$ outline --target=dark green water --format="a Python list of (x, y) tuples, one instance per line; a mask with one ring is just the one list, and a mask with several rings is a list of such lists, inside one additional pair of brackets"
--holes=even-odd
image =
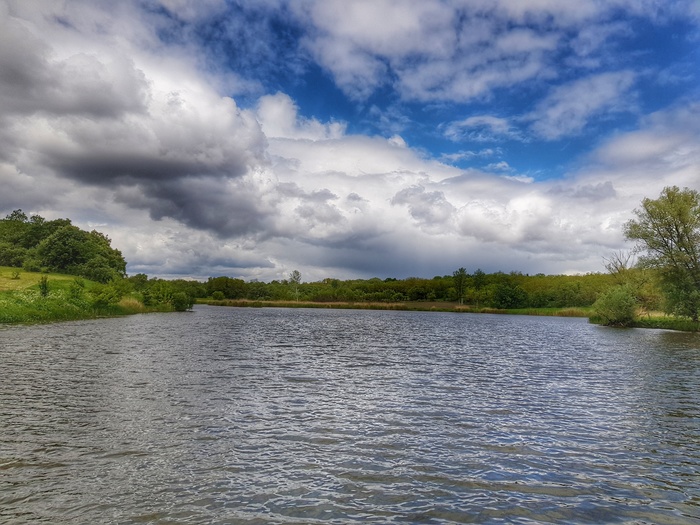
[(0, 523), (140, 524), (481, 523), (700, 523), (700, 335), (648, 330), (614, 330), (586, 324), (585, 320), (439, 313), (197, 307), (194, 313), (149, 315), (46, 326), (0, 328)]

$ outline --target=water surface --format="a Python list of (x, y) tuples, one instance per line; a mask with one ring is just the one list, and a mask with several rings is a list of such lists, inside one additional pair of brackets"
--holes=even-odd
[(148, 315), (41, 326), (0, 328), (0, 522), (9, 524), (52, 523), (188, 524), (347, 523), (700, 523), (700, 336), (655, 330), (617, 330), (588, 325), (585, 320), (444, 313), (197, 307), (193, 313)]

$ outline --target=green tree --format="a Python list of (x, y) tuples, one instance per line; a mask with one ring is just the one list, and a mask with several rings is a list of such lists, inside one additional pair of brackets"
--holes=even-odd
[(36, 257), (41, 267), (45, 267), (53, 271), (62, 272), (85, 277), (102, 283), (106, 283), (116, 278), (125, 277), (126, 263), (120, 251), (110, 247), (110, 239), (98, 231), (86, 232), (71, 224), (58, 229), (40, 242), (36, 249)]
[[(46, 221), (43, 217), (36, 215), (28, 217), (20, 208), (7, 215), (4, 219), (0, 220), (0, 243), (8, 243), (18, 248), (30, 249), (35, 247), (44, 239), (49, 236), (58, 229), (71, 224), (70, 219), (59, 219), (51, 221)], [(21, 266), (25, 263), (23, 261), (16, 266)]]
[(180, 312), (190, 310), (193, 306), (195, 300), (186, 293), (181, 291), (173, 294), (171, 302), (174, 310)]
[(6, 266), (21, 267), (23, 264), (27, 253), (27, 249), (8, 242), (0, 242), (0, 266)]
[(473, 273), (473, 284), (475, 292), (475, 298), (477, 306), (479, 306), (480, 299), (482, 298), (482, 291), (486, 284), (486, 274), (479, 268)]
[(214, 292), (218, 291), (222, 292), (225, 297), (229, 299), (237, 299), (245, 297), (247, 291), (245, 282), (241, 279), (237, 279), (224, 276), (218, 277), (210, 277), (205, 285), (206, 295), (211, 296)]
[(509, 279), (505, 278), (497, 283), (494, 290), (493, 303), (493, 307), (501, 309), (506, 309), (521, 308), (525, 306), (527, 301), (527, 293), (518, 284), (513, 282)]
[(453, 278), (455, 289), (457, 293), (459, 304), (463, 304), (463, 299), (467, 281), (467, 272), (464, 267), (460, 267), (459, 269), (453, 272)]
[(617, 285), (602, 294), (593, 305), (595, 316), (602, 324), (610, 326), (628, 326), (632, 325), (636, 318), (637, 302), (633, 291), (630, 285)]
[(295, 270), (290, 273), (289, 280), (294, 287), (295, 297), (298, 302), (299, 299), (299, 285), (301, 282), (301, 273), (297, 270)]
[(657, 269), (666, 301), (667, 312), (682, 316), (689, 317), (696, 323), (700, 315), (700, 193), (694, 190), (673, 186), (664, 188), (659, 198), (655, 199), (644, 198), (641, 207), (635, 210), (636, 219), (631, 220), (625, 225), (624, 232), (627, 238), (637, 242), (637, 250), (644, 254), (640, 259), (640, 265)]
[(12, 212), (6, 216), (4, 220), (24, 223), (28, 221), (29, 219), (27, 215), (21, 209), (17, 209)]
[(148, 275), (141, 273), (139, 273), (128, 277), (128, 280), (136, 291), (142, 291), (147, 287), (148, 283)]

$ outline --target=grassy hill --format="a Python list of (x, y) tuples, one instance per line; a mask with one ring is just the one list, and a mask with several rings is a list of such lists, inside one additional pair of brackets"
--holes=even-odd
[(113, 305), (104, 300), (104, 295), (109, 293), (109, 288), (104, 285), (70, 275), (51, 273), (26, 272), (18, 268), (0, 266), (0, 323), (39, 323), (96, 318), (100, 317), (138, 313), (147, 310), (141, 302), (132, 297), (125, 297)]
[[(26, 272), (19, 268), (0, 266), (0, 293), (11, 291), (25, 290), (33, 287), (37, 288), (42, 277), (46, 277), (50, 283), (59, 289), (66, 289), (76, 280), (75, 276), (53, 273), (48, 274), (33, 272)], [(87, 283), (93, 283), (90, 281), (84, 281)]]

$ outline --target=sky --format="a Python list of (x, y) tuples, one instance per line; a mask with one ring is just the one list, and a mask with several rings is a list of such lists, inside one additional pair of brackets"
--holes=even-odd
[(669, 184), (700, 190), (700, 0), (207, 0), (0, 0), (0, 216), (19, 209), (51, 219), (68, 217), (81, 228), (106, 233), (128, 262), (127, 273), (153, 277), (202, 279), (223, 275), (250, 280), (284, 279), (297, 269), (304, 280), (444, 276), (457, 269), (554, 274), (604, 272), (604, 258), (630, 248), (622, 229), (644, 197), (655, 198)]

